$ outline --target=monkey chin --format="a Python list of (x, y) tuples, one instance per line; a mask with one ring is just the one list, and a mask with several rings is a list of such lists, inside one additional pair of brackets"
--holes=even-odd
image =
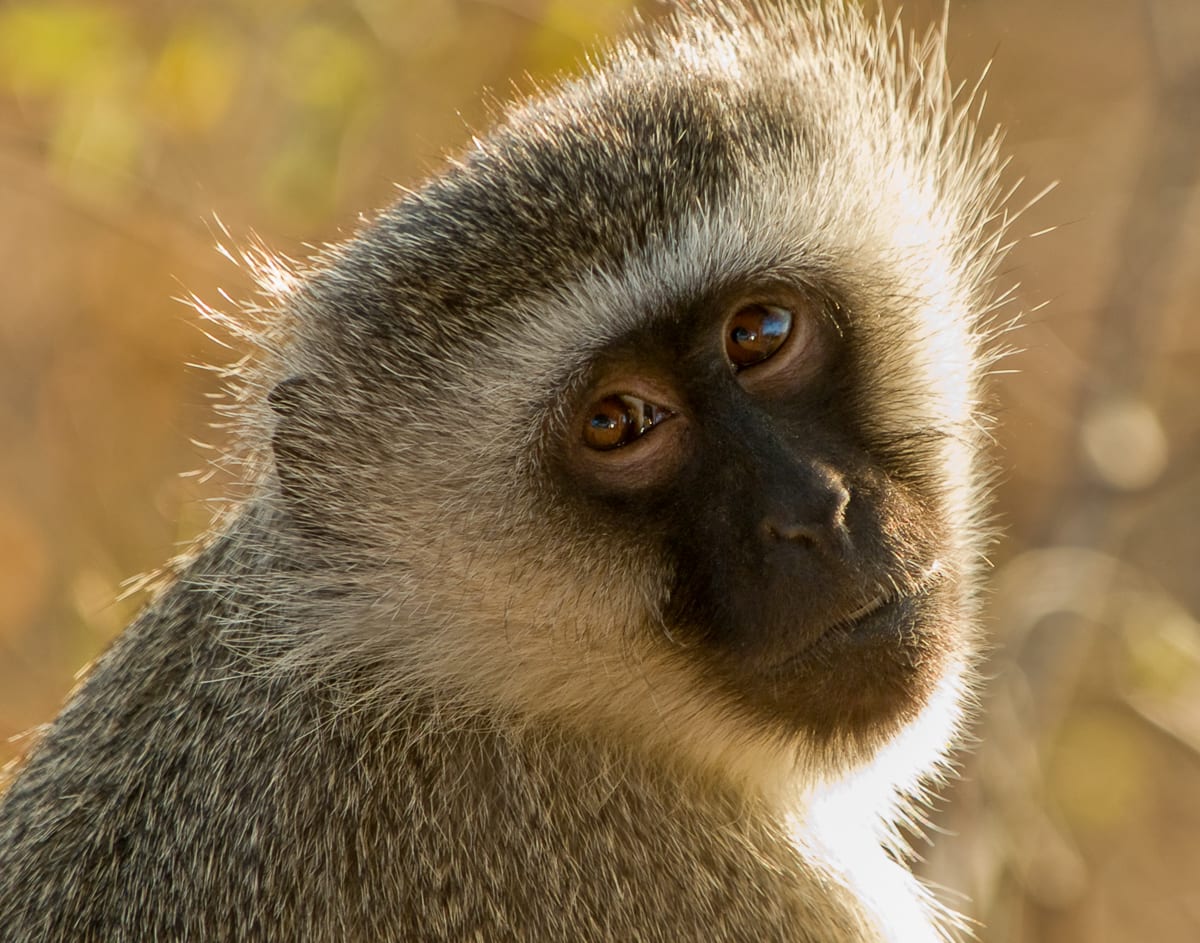
[(813, 750), (850, 758), (859, 763), (869, 761), (884, 744), (917, 719), (930, 701), (964, 641), (959, 638), (961, 620), (951, 592), (941, 587), (920, 593), (879, 600), (807, 640), (798, 651), (781, 645), (773, 652), (742, 659), (727, 651), (720, 673), (737, 702), (755, 716), (766, 720), (785, 737), (801, 737)]

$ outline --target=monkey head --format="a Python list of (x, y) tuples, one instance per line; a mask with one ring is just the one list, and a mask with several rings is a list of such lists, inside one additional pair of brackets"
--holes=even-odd
[(974, 647), (975, 585), (984, 537), (978, 510), (986, 484), (979, 388), (992, 344), (990, 281), (999, 257), (995, 145), (959, 115), (934, 54), (889, 42), (874, 25), (835, 9), (803, 20), (766, 9), (751, 14), (681, 15), (670, 29), (616, 49), (605, 65), (519, 107), (421, 188), (405, 194), (347, 243), (327, 250), (279, 302), (292, 333), (263, 379), (276, 514), (288, 522), (290, 564), (306, 570), (326, 617), (319, 636), (288, 640), (290, 655), (335, 651), (360, 661), (378, 699), (434, 696), (453, 708), (545, 717), (672, 749), (702, 765), (750, 776), (807, 769), (816, 778), (874, 763), (887, 744), (918, 743), (896, 780), (926, 771), (954, 729)]

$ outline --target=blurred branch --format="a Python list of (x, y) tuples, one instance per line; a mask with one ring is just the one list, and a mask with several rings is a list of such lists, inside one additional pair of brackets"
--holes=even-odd
[[(0, 173), (0, 187), (11, 193), (26, 193), (34, 187), (38, 192), (37, 201), (44, 205), (55, 205), (148, 251), (162, 252), (163, 242), (161, 233), (148, 231), (144, 215), (106, 211), (79, 198), (50, 177), (42, 153), (35, 139), (22, 139), (10, 134), (0, 139), (0, 158), (6, 165)], [(131, 191), (140, 195), (139, 210), (152, 209), (156, 224), (174, 231), (196, 244), (196, 251), (189, 253), (189, 263), (219, 278), (227, 278), (231, 270), (214, 250), (215, 241), (211, 227), (203, 224), (193, 208), (149, 186), (142, 179), (129, 179), (127, 183)]]

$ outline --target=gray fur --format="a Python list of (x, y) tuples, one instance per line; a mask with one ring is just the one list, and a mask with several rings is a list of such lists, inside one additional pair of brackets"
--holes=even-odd
[[(768, 5), (748, 14), (705, 2), (664, 31), (626, 44), (589, 75), (521, 105), (439, 175), (292, 278), (259, 257), (269, 311), (252, 335), (262, 352), (236, 394), (249, 496), (96, 666), (17, 772), (0, 805), (0, 934), (6, 941), (125, 940), (669, 939), (842, 941), (939, 939), (937, 909), (893, 857), (903, 853), (897, 831), (956, 735), (969, 685), (985, 469), (979, 383), (991, 355), (991, 278), (1001, 255), (995, 140), (980, 140), (948, 90), (939, 38), (913, 48), (848, 6)], [(711, 693), (657, 626), (669, 562), (580, 517), (547, 465), (583, 362), (634, 324), (669, 317), (695, 293), (747, 272), (833, 286), (873, 343), (871, 391), (863, 406), (879, 448), (904, 452), (915, 474), (934, 477), (955, 537), (942, 563), (961, 587), (962, 640), (943, 685), (919, 717), (869, 743), (808, 743), (761, 724)]]

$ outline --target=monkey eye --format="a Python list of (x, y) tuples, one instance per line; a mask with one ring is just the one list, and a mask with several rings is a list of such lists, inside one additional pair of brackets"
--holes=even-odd
[(791, 332), (793, 319), (792, 312), (786, 308), (760, 303), (752, 303), (741, 306), (727, 322), (725, 333), (725, 351), (730, 362), (736, 370), (741, 370), (765, 361), (776, 353), (782, 346)]
[(672, 415), (670, 411), (649, 401), (628, 394), (615, 394), (600, 399), (586, 411), (582, 432), (584, 444), (595, 451), (609, 451), (629, 444)]

